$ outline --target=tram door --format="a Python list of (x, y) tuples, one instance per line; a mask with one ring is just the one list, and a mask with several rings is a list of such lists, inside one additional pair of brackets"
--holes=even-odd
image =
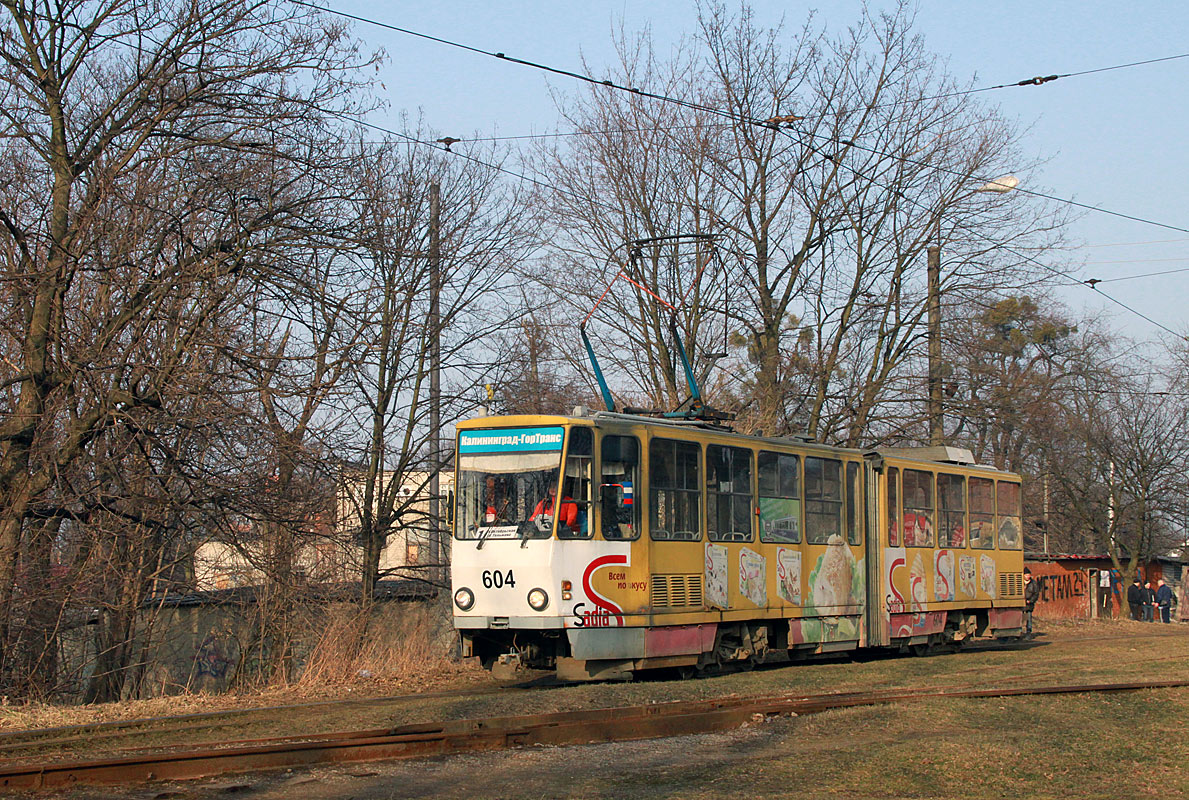
[(865, 462), (847, 460), (844, 464), (845, 495), (844, 500), (844, 533), (845, 543), (855, 564), (849, 601), (851, 605), (848, 613), (854, 616), (857, 637), (860, 643), (866, 643), (866, 618), (865, 609), (869, 606), (868, 595), (867, 565), (865, 557), (868, 535), (867, 514), (868, 498)]
[(702, 451), (698, 442), (652, 437), (648, 443), (647, 507), (648, 553), (652, 591), (651, 604), (654, 614), (687, 613), (701, 609), (706, 599), (703, 587), (702, 513), (703, 477)]
[[(864, 460), (865, 514), (865, 529), (864, 546), (866, 571), (866, 603), (864, 611), (864, 627), (865, 637), (863, 641), (866, 646), (879, 646), (888, 644), (888, 630), (883, 621), (884, 610), (883, 593), (883, 552), (880, 516), (881, 480), (884, 471), (877, 464), (875, 457), (870, 457)], [(894, 515), (894, 511), (889, 509), (888, 513)]]

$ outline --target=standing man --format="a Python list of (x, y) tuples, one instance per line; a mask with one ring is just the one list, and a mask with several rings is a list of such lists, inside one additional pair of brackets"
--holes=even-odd
[(1130, 608), (1131, 619), (1137, 621), (1141, 621), (1142, 617), (1143, 593), (1140, 580), (1137, 574), (1132, 585), (1128, 587), (1127, 594), (1127, 601)]
[(1033, 579), (1032, 575), (1029, 568), (1025, 568), (1023, 575), (1024, 582), (1025, 618), (1026, 627), (1025, 638), (1031, 638), (1033, 635), (1033, 614), (1040, 592), (1039, 583)]
[(1150, 581), (1145, 583), (1141, 592), (1143, 607), (1143, 621), (1148, 622), (1154, 622), (1155, 594)]
[(1171, 587), (1167, 586), (1163, 579), (1159, 579), (1157, 588), (1155, 594), (1156, 603), (1159, 609), (1162, 623), (1171, 623), (1171, 606), (1173, 598), (1173, 593)]

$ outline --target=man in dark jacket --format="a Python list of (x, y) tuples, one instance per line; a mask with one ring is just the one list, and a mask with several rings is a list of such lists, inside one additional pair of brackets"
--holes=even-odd
[(1137, 575), (1132, 585), (1128, 587), (1127, 594), (1127, 600), (1130, 610), (1132, 620), (1138, 621), (1142, 621), (1143, 592), (1140, 579)]
[(1167, 586), (1163, 579), (1159, 579), (1157, 588), (1155, 594), (1155, 600), (1160, 612), (1162, 623), (1171, 623), (1171, 608), (1173, 597), (1173, 593), (1171, 587)]
[(1025, 568), (1023, 575), (1024, 585), (1025, 615), (1025, 621), (1026, 625), (1025, 636), (1030, 638), (1033, 634), (1033, 614), (1037, 600), (1039, 599), (1040, 590), (1039, 583), (1033, 579), (1030, 569)]
[(1148, 622), (1155, 622), (1155, 617), (1154, 611), (1155, 607), (1155, 593), (1149, 580), (1144, 585), (1141, 594), (1143, 606), (1143, 621)]

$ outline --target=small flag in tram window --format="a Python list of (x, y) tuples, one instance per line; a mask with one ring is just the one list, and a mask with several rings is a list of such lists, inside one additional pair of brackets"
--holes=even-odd
[(633, 485), (629, 482), (625, 482), (622, 484), (623, 496), (623, 505), (629, 505), (633, 504)]

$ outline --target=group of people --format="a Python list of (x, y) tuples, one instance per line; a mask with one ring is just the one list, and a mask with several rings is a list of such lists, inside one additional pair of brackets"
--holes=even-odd
[[(1157, 610), (1163, 623), (1171, 623), (1171, 612), (1176, 599), (1172, 588), (1159, 578), (1154, 589), (1151, 582), (1141, 584), (1141, 579), (1137, 576), (1127, 592), (1127, 601), (1130, 607), (1131, 619), (1138, 621), (1155, 622)], [(1033, 629), (1033, 613), (1040, 594), (1039, 582), (1033, 579), (1030, 569), (1026, 568), (1023, 575), (1024, 583), (1025, 617), (1025, 636), (1031, 636)]]
[(1131, 619), (1138, 621), (1154, 622), (1157, 609), (1159, 610), (1161, 621), (1165, 623), (1171, 623), (1171, 608), (1174, 601), (1174, 594), (1172, 590), (1163, 579), (1158, 579), (1156, 588), (1154, 590), (1150, 581), (1141, 585), (1141, 579), (1137, 576), (1127, 592), (1127, 601), (1130, 607)]

